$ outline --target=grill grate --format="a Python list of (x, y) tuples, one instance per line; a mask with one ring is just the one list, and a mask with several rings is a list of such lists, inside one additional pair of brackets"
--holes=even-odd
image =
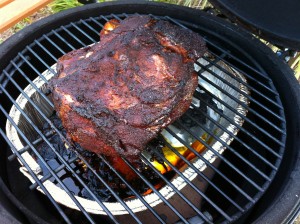
[[(214, 103), (234, 116), (226, 115), (219, 107), (213, 107), (200, 92), (193, 97), (227, 124), (235, 128), (231, 131), (224, 125), (193, 104), (191, 107), (221, 132), (226, 134), (227, 140), (207, 126), (203, 126), (199, 120), (192, 115), (187, 113), (185, 117), (202, 128), (210, 136), (211, 142), (203, 138), (196, 133), (181, 119), (176, 122), (176, 126), (183, 130), (206, 147), (206, 152), (210, 152), (210, 157), (219, 162), (213, 162), (184, 140), (170, 127), (165, 129), (179, 142), (195, 154), (197, 159), (206, 167), (204, 172), (198, 165), (182, 156), (171, 143), (160, 135), (160, 140), (175, 154), (184, 162), (186, 167), (194, 172), (199, 180), (207, 185), (207, 190), (199, 188), (182, 170), (172, 164), (159, 151), (152, 149), (153, 153), (179, 176), (193, 194), (201, 196), (201, 204), (196, 204), (184, 193), (180, 191), (174, 183), (159, 172), (145, 155), (141, 154), (141, 160), (160, 177), (171, 190), (181, 199), (182, 203), (191, 208), (194, 215), (199, 217), (203, 222), (231, 222), (235, 220), (252, 207), (269, 185), (275, 174), (281, 161), (285, 144), (285, 122), (283, 109), (278, 94), (266, 72), (240, 48), (226, 40), (228, 45), (219, 44), (223, 37), (214, 35), (204, 35), (209, 51), (203, 58), (196, 63), (199, 77), (206, 85), (199, 84), (199, 88), (211, 98)], [(44, 71), (55, 74), (55, 70), (52, 66), (60, 56), (68, 52), (97, 42), (99, 38), (99, 33), (105, 22), (112, 18), (120, 20), (128, 16), (127, 14), (101, 16), (77, 21), (61, 27), (41, 36), (16, 56), (2, 73), (0, 89), (2, 98), (17, 109), (26, 124), (26, 129), (20, 127), (10, 115), (8, 106), (0, 105), (0, 116), (6, 119), (16, 131), (24, 147), (18, 149), (15, 144), (8, 136), (1, 123), (0, 134), (14, 153), (9, 158), (9, 161), (18, 158), (34, 181), (31, 185), (30, 190), (41, 189), (67, 223), (75, 222), (67, 215), (63, 206), (56, 201), (55, 195), (51, 194), (47, 188), (47, 181), (55, 182), (67, 194), (69, 198), (91, 224), (95, 222), (95, 216), (90, 214), (81, 201), (68, 187), (59, 174), (63, 171), (68, 174), (81, 185), (104, 212), (114, 223), (122, 222), (107, 203), (102, 202), (82, 178), (78, 170), (74, 169), (75, 161), (81, 160), (97, 179), (103, 184), (131, 218), (138, 223), (143, 223), (143, 217), (138, 216), (129, 205), (127, 200), (122, 199), (84, 157), (79, 150), (74, 152), (68, 159), (62, 156), (49, 140), (55, 133), (68, 143), (60, 129), (56, 127), (45, 112), (44, 104), (53, 109), (53, 104), (47, 96), (47, 91), (40, 87), (32, 80), (38, 77), (45, 83), (49, 83)], [(175, 215), (182, 223), (189, 223), (188, 218), (171, 202), (146, 178), (124, 158), (123, 159), (139, 177), (158, 197), (170, 211), (167, 218), (156, 209), (119, 174), (114, 169), (100, 154), (98, 159), (108, 166), (112, 171), (128, 188), (140, 203), (144, 205), (147, 209), (158, 222), (164, 223), (168, 221), (168, 216)], [(43, 157), (37, 147), (43, 142), (48, 145), (57, 158), (59, 164), (53, 168)], [(42, 177), (41, 170), (32, 169), (25, 157), (27, 151), (41, 162), (48, 173)], [(160, 17), (185, 28), (190, 29), (203, 35), (206, 33), (197, 26), (165, 16)], [(27, 113), (15, 100), (20, 94), (28, 101), (32, 108), (32, 114)], [(40, 126), (33, 122), (35, 116), (41, 117), (52, 129), (44, 134)], [(24, 89), (29, 85), (33, 88), (43, 104), (38, 105)], [(239, 85), (235, 85), (215, 71), (220, 71)], [(239, 106), (235, 107), (223, 99), (225, 96)], [(212, 77), (228, 89), (221, 87), (208, 77)], [(27, 128), (34, 134), (27, 136)], [(220, 148), (212, 147), (213, 143), (218, 144)], [(224, 97), (217, 97), (214, 93), (219, 93)], [(213, 173), (214, 179), (205, 171)]]

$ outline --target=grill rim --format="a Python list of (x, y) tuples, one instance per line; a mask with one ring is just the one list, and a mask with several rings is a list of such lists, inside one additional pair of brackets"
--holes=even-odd
[[(60, 22), (63, 23), (68, 23), (73, 20), (73, 14), (77, 18), (91, 17), (91, 15), (84, 12), (86, 10), (88, 11), (93, 10), (96, 15), (101, 14), (105, 15), (105, 12), (112, 13), (117, 13), (118, 10), (125, 12), (124, 7), (126, 7), (126, 12), (132, 11), (136, 10), (140, 13), (149, 13), (149, 11), (154, 10), (156, 15), (166, 15), (177, 18), (181, 16), (183, 20), (193, 23), (199, 19), (207, 20), (210, 26), (214, 24), (225, 27), (224, 33), (230, 29), (231, 34), (227, 34), (231, 36), (233, 30), (237, 36), (242, 39), (248, 39), (249, 42), (251, 37), (248, 32), (240, 28), (238, 28), (219, 19), (197, 10), (172, 5), (157, 3), (151, 3), (136, 1), (129, 1), (125, 3), (118, 2), (112, 3), (103, 3), (101, 4), (103, 12), (99, 9), (99, 4), (84, 6), (85, 10), (81, 7), (60, 13), (45, 19), (32, 25), (5, 41), (0, 47), (0, 57), (4, 58), (2, 66), (8, 63), (14, 56), (13, 52), (21, 52), (17, 49), (22, 49), (35, 38), (42, 32), (50, 31), (54, 25)], [(273, 62), (268, 68), (276, 67), (280, 71), (275, 74), (277, 79), (273, 79), (276, 88), (278, 92), (287, 91), (281, 84), (284, 82), (288, 82), (291, 87), (288, 91), (294, 100), (288, 97), (283, 97), (284, 94), (279, 94), (284, 105), (289, 101), (293, 102), (294, 110), (289, 109), (289, 115), (295, 116), (300, 107), (299, 98), (297, 99), (294, 94), (300, 91), (295, 84), (295, 80), (289, 67), (283, 64), (281, 60), (272, 58), (275, 57), (269, 55), (274, 53), (257, 40), (252, 38), (252, 43), (258, 46), (258, 50), (262, 53), (260, 62), (266, 54), (268, 58), (268, 62)], [(289, 125), (290, 133), (295, 135), (289, 138), (293, 138), (293, 142), (297, 143), (296, 140), (299, 135), (299, 122), (295, 125)], [(244, 46), (248, 48), (249, 52), (252, 52), (252, 47)], [(19, 41), (23, 44), (14, 44)], [(161, 8), (162, 6), (166, 8), (163, 11)], [(293, 144), (295, 149), (296, 149), (297, 144)], [(287, 75), (283, 76), (282, 77), (282, 73)]]

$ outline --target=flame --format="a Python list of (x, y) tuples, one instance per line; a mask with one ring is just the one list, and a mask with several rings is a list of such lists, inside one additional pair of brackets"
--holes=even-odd
[[(159, 184), (154, 185), (154, 188), (158, 190), (159, 189), (164, 186), (164, 185), (163, 181), (162, 183), (157, 183)], [(154, 191), (150, 188), (142, 194), (144, 195), (144, 196), (149, 194), (153, 192)]]
[(100, 36), (105, 35), (112, 31), (113, 30), (117, 27), (118, 27), (120, 22), (116, 19), (112, 19), (110, 20), (104, 24), (104, 26), (100, 33)]
[[(181, 158), (174, 153), (171, 149), (166, 146), (165, 145), (162, 149), (163, 154), (166, 159), (167, 160), (174, 166), (177, 168), (181, 168), (185, 163)], [(186, 147), (184, 146), (182, 147), (174, 147), (174, 149), (188, 160), (190, 160), (196, 157), (196, 155), (190, 150)], [(163, 164), (157, 161), (157, 160), (153, 160), (155, 161), (151, 162), (154, 167), (162, 174), (172, 170), (172, 169), (165, 161)], [(192, 148), (199, 153), (203, 152), (206, 148), (200, 141), (196, 140), (191, 145)], [(205, 134), (201, 137), (203, 140), (207, 139), (207, 135)]]

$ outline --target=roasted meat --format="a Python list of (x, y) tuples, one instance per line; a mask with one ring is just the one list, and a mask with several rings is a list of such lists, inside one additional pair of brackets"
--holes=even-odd
[[(203, 55), (206, 50), (205, 43), (201, 36), (191, 31), (179, 27), (163, 20), (157, 20), (147, 16), (131, 16), (120, 22), (113, 20), (107, 23), (101, 33), (100, 42), (88, 47), (72, 51), (59, 59), (57, 65), (57, 75), (50, 82), (55, 109), (60, 117), (69, 137), (75, 142), (79, 143), (84, 149), (105, 155), (118, 161), (119, 155), (125, 156), (129, 161), (134, 161), (149, 141), (155, 137), (162, 129), (182, 115), (189, 107), (194, 92), (198, 83), (193, 64), (195, 60)], [(119, 171), (123, 166), (115, 163)]]

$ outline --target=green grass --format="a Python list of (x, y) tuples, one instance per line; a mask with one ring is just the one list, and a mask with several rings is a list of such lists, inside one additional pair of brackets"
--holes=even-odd
[(78, 7), (76, 6), (80, 6), (83, 5), (77, 2), (79, 1), (75, 0), (56, 0), (49, 5), (52, 11), (55, 13), (71, 8)]
[[(50, 6), (54, 13), (58, 12), (71, 8), (83, 5), (77, 2), (79, 1), (75, 0), (55, 0), (54, 2), (50, 4)], [(197, 8), (201, 8), (202, 9), (207, 4), (207, 0), (152, 0), (158, 2), (163, 2), (165, 3), (176, 4), (191, 7)], [(98, 0), (98, 2), (106, 2), (111, 1), (113, 0)]]
[(203, 9), (206, 4), (207, 4), (207, 0), (155, 0), (153, 1), (160, 2), (161, 2), (173, 4), (181, 5), (189, 7), (198, 8)]
[[(32, 19), (29, 17), (27, 18), (26, 18), (22, 20), (15, 25), (10, 29), (12, 29), (12, 33), (15, 33), (21, 30), (32, 23)], [(4, 42), (5, 39), (2, 39), (0, 36), (0, 45), (3, 41)]]
[[(55, 13), (68, 9), (72, 8), (83, 5), (76, 0), (55, 0), (49, 5), (54, 13)], [(113, 0), (98, 0), (98, 2), (106, 2), (111, 1)]]
[(32, 23), (32, 19), (28, 18), (26, 18), (24, 19), (14, 26), (13, 29), (16, 31), (18, 31), (22, 29), (26, 26)]

